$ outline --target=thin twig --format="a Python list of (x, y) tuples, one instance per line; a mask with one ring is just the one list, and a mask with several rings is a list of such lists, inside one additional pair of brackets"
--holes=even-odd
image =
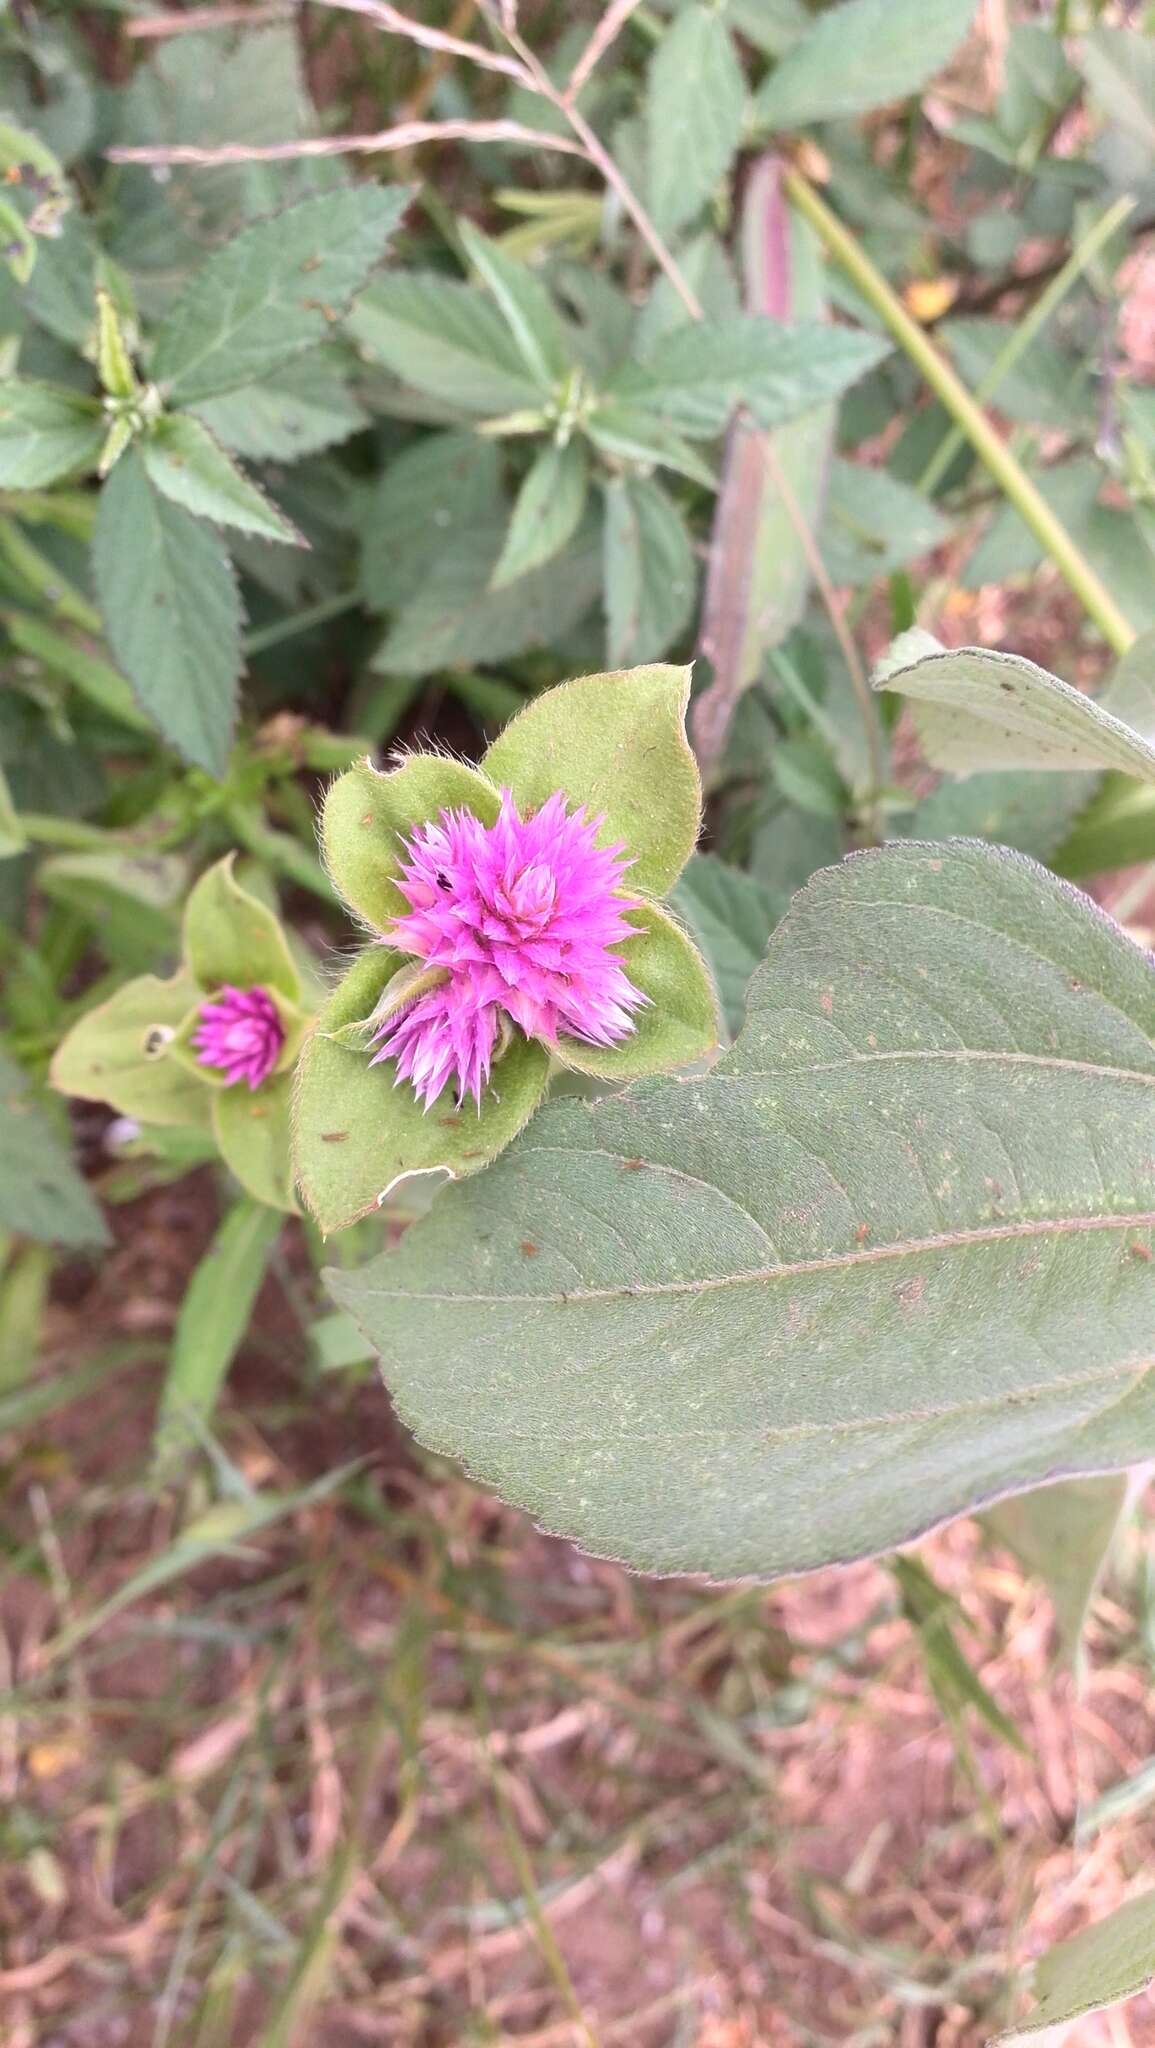
[(205, 6), (178, 13), (164, 13), (127, 19), (123, 25), (123, 32), (128, 39), (159, 39), (228, 26), (264, 26), (291, 19), (297, 13), (297, 0), (265, 0), (265, 4)]
[(384, 0), (317, 0), (317, 4), (362, 15), (382, 28), (401, 35), (423, 47), (464, 59), (486, 69), (512, 77), (523, 85), (529, 82), (524, 66), (517, 60), (424, 24), (403, 13)]
[(512, 120), (475, 121), (462, 119), (437, 122), (412, 121), (375, 134), (313, 138), (263, 145), (230, 144), (207, 148), (191, 145), (113, 147), (106, 152), (111, 161), (159, 165), (182, 164), (209, 167), (247, 162), (266, 162), (347, 155), (387, 153), (415, 147), (427, 142), (459, 140), (551, 149), (584, 157), (585, 153), (578, 143), (550, 132), (534, 130)]
[[(449, 52), (441, 51), (436, 54), (418, 81), (408, 101), (397, 110), (401, 119), (408, 121), (423, 118), (440, 82), (455, 60)], [(469, 26), (476, 10), (477, 0), (459, 0), (448, 24), (447, 33), (456, 38)]]
[(608, 49), (638, 4), (640, 0), (611, 0), (576, 62), (563, 92), (563, 98), (567, 106), (575, 100), (594, 68)]

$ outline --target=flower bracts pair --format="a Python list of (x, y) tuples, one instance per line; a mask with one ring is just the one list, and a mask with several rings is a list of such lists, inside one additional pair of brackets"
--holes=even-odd
[(692, 852), (700, 822), (700, 783), (684, 731), (688, 671), (659, 666), (577, 680), (545, 693), (510, 723), (475, 770), (449, 758), (417, 753), (386, 774), (364, 762), (337, 779), (325, 802), (321, 836), (334, 885), (371, 937), (321, 1014), (302, 1055), (296, 1091), (294, 1153), (301, 1194), (326, 1231), (370, 1212), (399, 1177), (437, 1169), (464, 1176), (486, 1165), (528, 1120), (558, 1067), (613, 1083), (681, 1066), (707, 1054), (717, 1042), (717, 1002), (705, 966), (684, 932), (659, 905)]
[(273, 909), (239, 883), (231, 854), (208, 870), (193, 888), (183, 916), (183, 966), (170, 980), (145, 975), (127, 983), (109, 1001), (84, 1014), (59, 1047), (52, 1067), (53, 1084), (68, 1094), (105, 1102), (143, 1126), (209, 1127), (221, 1157), (248, 1192), (273, 1207), (294, 1209), (289, 1134), (291, 1079), (310, 1020), (303, 976)]

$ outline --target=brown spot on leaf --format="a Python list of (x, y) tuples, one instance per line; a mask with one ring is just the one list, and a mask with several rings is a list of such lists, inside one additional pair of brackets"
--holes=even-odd
[(912, 1310), (918, 1306), (925, 1291), (925, 1277), (917, 1275), (899, 1285), (896, 1290), (896, 1298), (901, 1308), (905, 1311)]
[(519, 1248), (525, 1257), (536, 1257), (539, 1252), (539, 1247), (531, 1241), (527, 1240), (521, 1240), (519, 1246)]
[(350, 1135), (347, 1130), (325, 1132), (321, 1133), (321, 1142), (330, 1144), (346, 1141)]

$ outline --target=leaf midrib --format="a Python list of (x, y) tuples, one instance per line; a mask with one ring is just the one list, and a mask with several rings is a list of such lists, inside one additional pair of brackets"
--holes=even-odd
[[(1138, 1211), (1120, 1215), (1048, 1218), (974, 1228), (857, 1249), (820, 1258), (749, 1269), (739, 1273), (667, 1282), (627, 1284), (605, 1288), (492, 1294), (413, 1291), (398, 1287), (366, 1290), (382, 1299), (465, 1305), (508, 1305), (567, 1306), (591, 1301), (703, 1294), (728, 1288), (788, 1280), (906, 1258), (972, 1248), (983, 1244), (1110, 1230), (1155, 1229), (1155, 1211)], [(660, 1173), (666, 1170), (659, 1162), (642, 1162)], [(568, 1159), (582, 1156), (566, 1149)]]

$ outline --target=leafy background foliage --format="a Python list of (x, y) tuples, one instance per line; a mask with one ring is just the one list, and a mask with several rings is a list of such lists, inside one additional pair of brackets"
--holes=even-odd
[[(825, 2038), (878, 2039), (939, 2003), (950, 2041), (983, 2041), (1020, 2012), (1014, 1963), (1118, 1898), (1142, 1862), (1150, 1777), (1138, 1716), (1057, 1812), (1056, 1833), (1123, 1841), (1106, 1887), (1077, 1859), (1043, 1875), (1014, 1814), (1035, 1799), (1022, 1727), (1050, 1681), (1012, 1682), (997, 1660), (1009, 1552), (1049, 1588), (1066, 1665), (1121, 1699), (1151, 1662), (1141, 1519), (1152, 1304), (1149, 960), (1065, 885), (1078, 882), (1148, 942), (1155, 833), (1155, 330), (1148, 235), (1155, 199), (1155, 21), (1116, 0), (667, 0), (635, 7), (337, 6), (171, 15), (130, 4), (9, 10), (0, 26), (0, 1410), (13, 1439), (17, 1505), (4, 1537), (42, 1610), (43, 1657), (10, 1674), (29, 1745), (6, 1847), (21, 1871), (15, 1996), (47, 1945), (71, 1994), (27, 2017), (80, 2047), (89, 1992), (67, 1861), (36, 1794), (100, 1749), (87, 1706), (134, 1626), (177, 1648), (161, 1707), (181, 1728), (171, 1780), (134, 1723), (131, 1796), (189, 1826), (174, 1914), (155, 1870), (147, 2022), (155, 2043), (319, 2040), (382, 1993), (386, 2039), (596, 2038), (695, 2039)], [(515, 715), (569, 675), (696, 659), (689, 728), (707, 789), (707, 838), (676, 881), (670, 906), (711, 963), (730, 1044), (719, 1065), (608, 1096), (572, 1077), (495, 1167), (455, 1190), (414, 1182), (328, 1244), (288, 1207), (288, 1075), (265, 1105), (215, 1098), (150, 1044), (188, 1021), (181, 917), (225, 859), (250, 916), (279, 930), (303, 1031), (343, 976), (357, 938), (316, 849), (324, 786), (364, 755), (431, 739), (457, 759), (517, 757)], [(782, 1867), (800, 1852), (748, 1835), (751, 1784), (811, 1837), (828, 1825), (774, 1773), (792, 1726), (886, 1685), (893, 1654), (934, 1711), (955, 1787), (911, 1896), (935, 1894), (944, 1942), (878, 1906), (895, 1832), (854, 1844), (854, 1880), (835, 1896), (792, 1863), (810, 1961), (788, 2019), (696, 1925), (719, 1974), (646, 2019), (550, 1926), (555, 1901), (617, 1855), (578, 1782), (529, 1790), (513, 1681), (498, 1730), (484, 1729), (477, 1659), (536, 1657), (545, 1603), (554, 1712), (622, 1791), (621, 1731), (646, 1729), (647, 1802), (616, 1815), (641, 1861), (666, 1854), (665, 1767), (704, 1791), (662, 1881), (667, 1913), (698, 1867)], [(883, 1562), (794, 1594), (646, 1587), (571, 1559), (406, 1440), (393, 1492), (345, 1466), (381, 1440), (372, 1348), (417, 1434), (591, 1548), (652, 1569), (764, 1575), (880, 1552)], [(385, 1925), (357, 1888), (417, 1854), (474, 1795), (437, 1782), (421, 1714), (457, 1715), (492, 1817), (467, 1838), (486, 1898), (441, 1871), (413, 1926)], [(1144, 1897), (1039, 1966), (1034, 2028), (1134, 1995), (1151, 1968)], [(425, 1927), (537, 1946), (540, 1984), (468, 1990)], [(958, 1910), (980, 1833), (1025, 1897), (1059, 1896), (1020, 1943), (1003, 1875), (997, 1915)], [(111, 1578), (84, 1532), (128, 1510), (149, 1523)], [(756, 1972), (785, 1909), (758, 1888), (721, 1918), (752, 1927)], [(965, 1508), (986, 1509), (915, 1556), (887, 1550)], [(349, 1564), (340, 1646), (327, 1635), (333, 1554)], [(247, 1573), (259, 1557), (289, 1576), (252, 1615)], [(231, 1656), (256, 1707), (217, 1724)], [(456, 1633), (450, 1677), (426, 1651), (448, 1616)], [(275, 1827), (261, 1805), (307, 1752)], [(350, 1176), (320, 1144), (336, 1217)], [(827, 1649), (822, 1602), (847, 1599)], [(389, 1588), (388, 1657), (372, 1632)]]

